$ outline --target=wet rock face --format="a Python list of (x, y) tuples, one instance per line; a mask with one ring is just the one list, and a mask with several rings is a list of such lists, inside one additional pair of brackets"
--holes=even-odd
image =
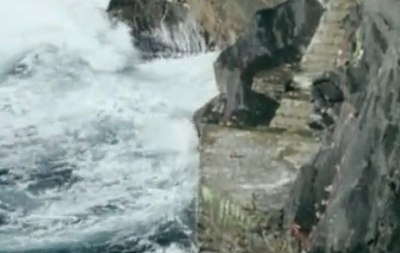
[(205, 45), (203, 37), (196, 23), (192, 17), (185, 1), (155, 0), (111, 0), (107, 10), (113, 18), (117, 18), (128, 24), (132, 29), (132, 34), (134, 38), (134, 44), (142, 53), (144, 58), (164, 57), (173, 56), (186, 53), (197, 53), (205, 50)]
[(356, 253), (381, 252), (390, 253), (400, 252), (400, 242), (398, 238), (400, 231), (400, 139), (399, 131), (400, 123), (399, 112), (400, 104), (400, 40), (400, 3), (395, 0), (365, 0), (359, 13), (352, 13), (352, 20), (361, 20), (359, 31), (361, 35), (350, 43), (361, 46), (357, 53), (358, 46), (353, 46), (353, 57), (360, 57), (340, 73), (342, 78), (340, 86), (344, 95), (344, 101), (340, 103), (340, 108), (334, 129), (329, 138), (331, 142), (326, 144), (309, 164), (304, 165), (296, 181), (287, 213), (288, 221), (297, 223), (308, 242), (303, 244), (310, 252), (317, 253)]
[(297, 62), (300, 58), (304, 49), (310, 41), (318, 25), (323, 11), (320, 3), (316, 0), (290, 0), (272, 8), (267, 8), (259, 10), (254, 16), (246, 34), (242, 37), (233, 45), (229, 47), (221, 53), (214, 65), (216, 80), (220, 91), (226, 98), (226, 104), (221, 121), (228, 122), (234, 120), (234, 116), (239, 112), (248, 115), (244, 119), (251, 119), (251, 122), (244, 122), (245, 124), (249, 123), (256, 124), (264, 121), (273, 116), (262, 113), (258, 113), (257, 107), (271, 108), (272, 104), (269, 100), (262, 100), (251, 88), (254, 76), (258, 72), (276, 68), (284, 64)]

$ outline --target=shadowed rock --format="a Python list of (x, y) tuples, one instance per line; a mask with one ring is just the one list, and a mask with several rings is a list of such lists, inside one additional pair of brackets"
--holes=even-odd
[(322, 75), (314, 80), (311, 87), (311, 102), (313, 106), (313, 111), (310, 117), (309, 127), (315, 130), (324, 130), (330, 128), (334, 124), (339, 112), (338, 110), (340, 105), (344, 100), (344, 94), (340, 86), (341, 80), (344, 74), (340, 72), (327, 72)]
[(331, 106), (335, 103), (339, 103), (344, 100), (343, 93), (339, 87), (340, 83), (340, 79), (333, 73), (327, 73), (314, 80), (311, 91), (311, 102), (316, 103), (314, 102), (320, 101), (321, 104), (326, 104), (326, 106)]
[[(239, 127), (252, 126), (256, 126), (257, 124), (261, 124), (268, 125), (273, 118), (275, 114), (276, 110), (279, 106), (278, 102), (270, 98), (254, 92), (250, 91), (252, 98), (250, 102), (250, 105), (253, 111), (250, 115), (246, 107), (239, 108), (232, 113), (231, 121), (229, 123)], [(227, 101), (226, 96), (221, 94), (214, 98), (201, 108), (195, 112), (193, 118), (198, 134), (201, 135), (201, 125), (206, 124), (224, 124), (223, 120)]]

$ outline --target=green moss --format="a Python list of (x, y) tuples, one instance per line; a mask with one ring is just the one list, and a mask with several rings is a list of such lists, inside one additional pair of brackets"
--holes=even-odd
[[(297, 252), (290, 238), (287, 234), (287, 230), (279, 229), (273, 225), (273, 215), (268, 213), (262, 212), (255, 210), (248, 210), (228, 199), (222, 197), (220, 194), (213, 192), (213, 190), (206, 186), (202, 186), (200, 190), (200, 206), (201, 210), (200, 217), (200, 222), (205, 229), (200, 236), (201, 240), (213, 244), (210, 248), (213, 248), (222, 253), (229, 252), (234, 252), (231, 248), (239, 248), (245, 252), (253, 252), (253, 249), (261, 246), (266, 252), (270, 251), (276, 253), (292, 253)], [(270, 227), (268, 231), (267, 227)]]

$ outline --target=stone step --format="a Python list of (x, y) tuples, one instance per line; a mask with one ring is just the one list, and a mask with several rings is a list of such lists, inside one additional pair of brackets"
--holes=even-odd
[(314, 40), (315, 46), (316, 47), (334, 47), (338, 48), (338, 47), (342, 46), (343, 42), (339, 39), (336, 39), (339, 37), (329, 36), (330, 37), (329, 41), (328, 39), (323, 39), (317, 38)]
[(287, 98), (283, 98), (281, 101), (280, 106), (277, 111), (275, 116), (271, 122), (270, 125), (271, 128), (281, 128), (291, 132), (302, 131), (310, 131), (307, 124), (311, 110), (311, 103), (307, 100), (298, 100)]
[[(305, 53), (301, 62), (301, 73), (295, 75), (293, 79), (298, 86), (306, 93), (309, 92), (312, 80), (327, 71), (329, 71), (336, 67), (341, 56), (341, 49), (344, 43), (345, 37), (345, 32), (343, 29), (343, 20), (349, 11), (349, 9), (357, 4), (357, 0), (331, 0), (325, 4), (326, 10), (317, 29), (316, 33)], [(296, 125), (298, 121), (283, 117), (276, 116), (271, 123), (271, 125), (280, 126), (284, 126), (285, 124)]]
[(323, 18), (323, 22), (330, 23), (341, 24), (344, 18), (346, 17), (347, 11), (338, 11), (336, 15), (328, 15)]
[(337, 10), (344, 10), (348, 11), (350, 8), (355, 6), (356, 5), (356, 1), (354, 0), (350, 0), (352, 1), (332, 1), (328, 7), (331, 11), (331, 12), (335, 12)]
[(303, 59), (302, 64), (302, 68), (303, 70), (308, 68), (312, 66), (312, 68), (315, 67), (320, 68), (329, 66), (329, 67), (336, 62), (336, 58), (337, 59), (339, 55), (339, 50), (337, 53), (333, 53), (329, 55), (327, 54), (323, 55), (319, 54), (315, 54), (309, 55)]
[(309, 56), (308, 58), (304, 60), (302, 67), (303, 70), (313, 68), (315, 67), (319, 69), (322, 68), (328, 67), (332, 67), (332, 63), (333, 65), (337, 56), (338, 55), (333, 55), (329, 57), (320, 56), (316, 55), (312, 55), (314, 56)]
[[(316, 56), (323, 57), (321, 56), (329, 57), (336, 56), (339, 50), (339, 47), (337, 46), (331, 46), (327, 43), (318, 43), (312, 48), (310, 50), (309, 54), (305, 56), (306, 58), (310, 56), (310, 55), (314, 56), (318, 55)], [(334, 45), (338, 45), (339, 43), (338, 44), (334, 44)]]
[(339, 38), (342, 36), (344, 36), (345, 32), (341, 29), (343, 28), (339, 28), (334, 25), (327, 25), (327, 26), (320, 29), (316, 34), (317, 37), (314, 37), (314, 39), (317, 38), (320, 40), (327, 40), (331, 38)]

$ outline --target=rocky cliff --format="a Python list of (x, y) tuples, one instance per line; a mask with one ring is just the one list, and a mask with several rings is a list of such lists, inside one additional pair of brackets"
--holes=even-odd
[(344, 101), (332, 107), (337, 107), (334, 128), (328, 132), (328, 141), (311, 162), (303, 166), (294, 186), (291, 203), (288, 209), (288, 217), (293, 217), (301, 232), (306, 236), (308, 252), (344, 252), (348, 253), (365, 252), (400, 252), (400, 242), (397, 237), (400, 231), (400, 176), (399, 166), (400, 162), (399, 114), (400, 56), (400, 3), (395, 0), (362, 0), (358, 9), (347, 17), (346, 27), (350, 39), (346, 45), (352, 49), (352, 57), (345, 67), (333, 73), (338, 77), (340, 87), (344, 94)]
[(158, 57), (173, 57), (187, 54), (203, 52), (207, 49), (204, 38), (204, 33), (202, 29), (194, 19), (185, 1), (177, 0), (111, 0), (107, 10), (111, 18), (124, 22), (130, 26), (134, 44), (140, 51), (143, 57), (147, 59)]

